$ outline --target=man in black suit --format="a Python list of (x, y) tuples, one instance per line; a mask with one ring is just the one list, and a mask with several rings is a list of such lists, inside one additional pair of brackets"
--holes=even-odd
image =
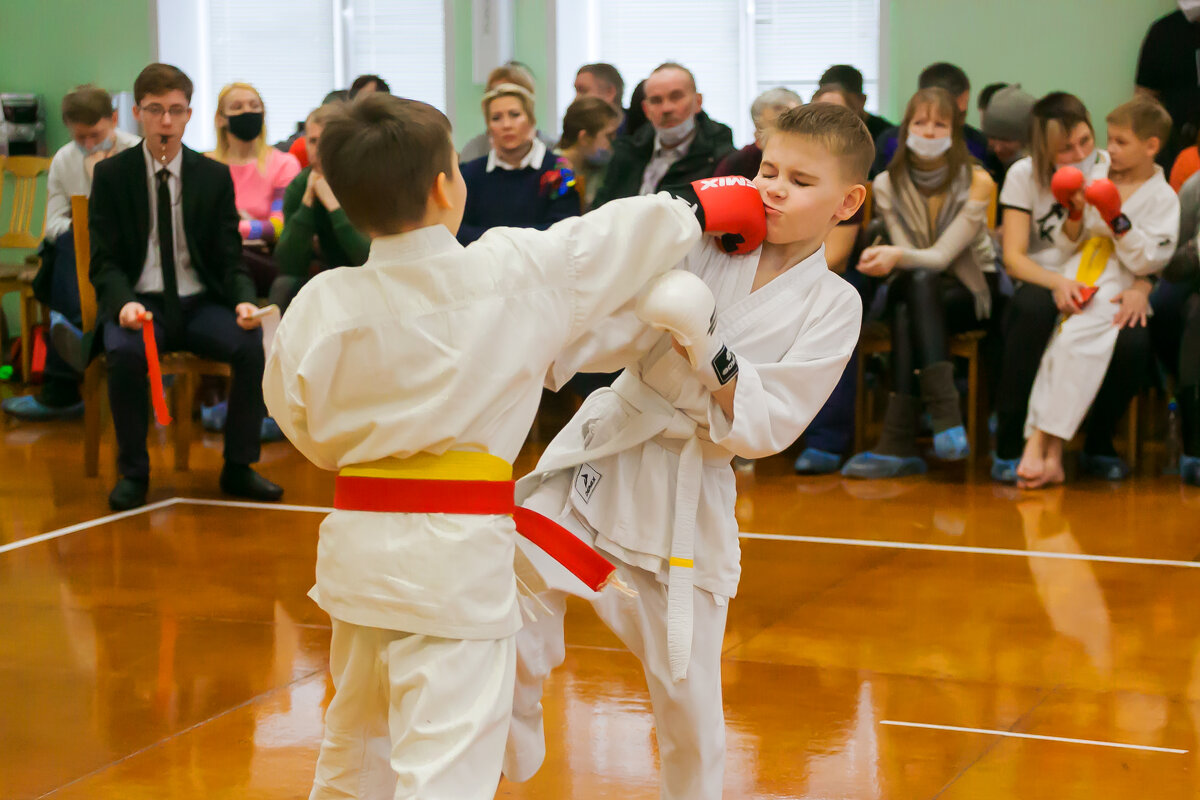
[(233, 184), (228, 167), (182, 146), (181, 138), (191, 115), (192, 82), (181, 70), (165, 64), (150, 64), (134, 81), (135, 114), (147, 136), (140, 145), (100, 163), (95, 171), (90, 201), (91, 280), (96, 289), (98, 308), (97, 334), (108, 360), (110, 402), (117, 440), (119, 480), (108, 501), (115, 511), (144, 505), (150, 475), (146, 443), (149, 414), (147, 367), (141, 331), (143, 314), (151, 318), (160, 352), (184, 350), (232, 365), (232, 380), (220, 487), (227, 494), (259, 500), (279, 500), (283, 490), (250, 469), (260, 456), (260, 427), (265, 412), (261, 387), (264, 357), (253, 284), (242, 262)]

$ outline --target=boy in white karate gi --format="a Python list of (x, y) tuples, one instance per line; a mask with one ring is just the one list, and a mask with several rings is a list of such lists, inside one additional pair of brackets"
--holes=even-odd
[(1064, 482), (1063, 447), (1075, 434), (1097, 394), (1111, 360), (1118, 333), (1113, 306), (1138, 278), (1152, 276), (1163, 268), (1175, 250), (1179, 221), (1179, 201), (1154, 160), (1171, 129), (1171, 118), (1157, 101), (1141, 97), (1116, 108), (1107, 116), (1109, 165), (1097, 164), (1086, 187), (1083, 174), (1071, 166), (1056, 171), (1051, 187), (1058, 201), (1070, 211), (1054, 233), (1055, 244), (1068, 257), (1063, 272), (1089, 288), (1075, 312), (1066, 316), (1045, 351), (1031, 392), (1026, 425), (1026, 446), (1017, 473), (1019, 487), (1035, 488)]
[(349, 106), (326, 123), (319, 154), (326, 177), (351, 221), (374, 239), (364, 267), (323, 272), (298, 293), (276, 334), (264, 377), (265, 402), (287, 437), (319, 468), (339, 471), (333, 511), (321, 524), (313, 598), (332, 616), (331, 669), (335, 686), (311, 798), (491, 799), (498, 784), (511, 708), (520, 612), (517, 602), (512, 465), (534, 419), (545, 373), (559, 352), (629, 300), (646, 282), (675, 265), (701, 238), (700, 216), (754, 245), (753, 231), (765, 229), (761, 199), (747, 186), (700, 191), (698, 207), (664, 194), (615, 202), (595, 213), (563, 222), (547, 231), (495, 229), (466, 249), (454, 239), (467, 197), (445, 115), (425, 104), (379, 93)]
[(543, 680), (564, 658), (563, 619), (567, 593), (589, 599), (603, 621), (642, 662), (655, 714), (663, 798), (698, 800), (722, 797), (724, 733), (720, 663), (728, 600), (736, 593), (741, 566), (731, 457), (761, 458), (782, 451), (797, 439), (831, 394), (859, 338), (862, 307), (855, 290), (827, 268), (822, 243), (831, 229), (860, 208), (874, 151), (871, 135), (855, 114), (831, 103), (786, 110), (768, 135), (761, 168), (754, 182), (767, 208), (767, 244), (746, 255), (727, 255), (706, 242), (696, 245), (678, 270), (661, 277), (637, 302), (636, 309), (599, 330), (556, 363), (549, 384), (562, 384), (574, 370), (626, 368), (611, 387), (592, 394), (564, 430), (550, 444), (533, 473), (518, 483), (518, 499), (605, 553), (638, 596), (590, 592), (521, 542), (551, 588), (537, 597), (552, 614), (541, 613), (518, 634), (518, 684), (504, 773), (510, 780), (525, 781), (539, 769), (546, 754), (541, 702)]

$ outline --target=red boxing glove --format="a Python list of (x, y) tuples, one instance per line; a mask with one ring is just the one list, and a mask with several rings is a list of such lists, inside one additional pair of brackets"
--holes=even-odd
[(694, 181), (691, 185), (699, 202), (696, 214), (704, 232), (725, 234), (720, 237), (721, 245), (726, 252), (743, 254), (752, 252), (761, 245), (766, 235), (766, 222), (765, 209), (759, 191), (752, 182), (741, 176), (725, 176)]
[(1085, 176), (1078, 168), (1071, 166), (1059, 168), (1053, 175), (1051, 183), (1051, 190), (1058, 204), (1067, 209), (1069, 220), (1076, 221), (1081, 220), (1084, 209), (1075, 207), (1072, 202), (1073, 196), (1084, 188)]
[(1119, 190), (1113, 182), (1105, 177), (1091, 183), (1085, 191), (1085, 198), (1088, 203), (1095, 207), (1118, 238), (1130, 230), (1131, 224), (1127, 216), (1121, 212), (1122, 202)]

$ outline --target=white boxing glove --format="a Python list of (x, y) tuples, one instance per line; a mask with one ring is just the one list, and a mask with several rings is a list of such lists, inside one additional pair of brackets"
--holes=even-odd
[(636, 313), (639, 319), (653, 328), (669, 332), (686, 351), (691, 364), (703, 384), (711, 391), (717, 391), (736, 377), (738, 370), (736, 358), (715, 334), (716, 324), (715, 300), (710, 289), (698, 276), (683, 270), (672, 270), (654, 281), (637, 300)]

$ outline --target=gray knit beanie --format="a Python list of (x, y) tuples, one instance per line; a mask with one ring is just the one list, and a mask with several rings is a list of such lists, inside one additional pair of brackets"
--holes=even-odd
[(1027, 144), (1029, 140), (1032, 109), (1037, 99), (1021, 89), (1019, 83), (1004, 88), (995, 93), (984, 111), (982, 129), (985, 135), (990, 138), (1018, 141)]

